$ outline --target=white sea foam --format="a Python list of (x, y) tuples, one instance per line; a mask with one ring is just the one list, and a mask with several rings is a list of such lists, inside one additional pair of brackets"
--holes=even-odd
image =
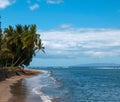
[(41, 90), (43, 87), (47, 87), (47, 85), (42, 85), (40, 86), (35, 88), (34, 87), (32, 91), (36, 94), (40, 96), (41, 100), (44, 102), (52, 102), (52, 100), (53, 98), (49, 96), (44, 94)]
[(45, 74), (42, 74), (42, 77), (46, 78), (51, 76), (49, 73), (49, 71), (43, 70), (41, 71)]
[(56, 84), (57, 80), (53, 77), (50, 77)]
[(54, 81), (55, 84), (59, 85), (60, 88), (61, 86), (62, 88), (63, 84), (53, 77), (49, 77)]
[(42, 76), (43, 80), (42, 78), (43, 81), (42, 81), (40, 86), (33, 88), (33, 90), (32, 90), (35, 94), (39, 95), (42, 101), (43, 102), (52, 102), (52, 99), (59, 97), (57, 96), (56, 95), (52, 97), (50, 94), (50, 96), (45, 93), (44, 93), (42, 89), (46, 88), (44, 87), (48, 87), (48, 88), (52, 86), (55, 86), (51, 88), (53, 88), (52, 91), (54, 91), (57, 95), (59, 93), (60, 96), (61, 94), (57, 90), (53, 90), (55, 89), (62, 86), (62, 83), (61, 83), (56, 79), (53, 77), (52, 76), (52, 72), (50, 71), (44, 71), (44, 74)]
[[(35, 94), (39, 95), (42, 101), (43, 102), (52, 102), (52, 100), (53, 98), (49, 96), (44, 94), (44, 92), (42, 92), (42, 88), (49, 86), (47, 85), (41, 85), (39, 86), (32, 89), (32, 90)], [(41, 76), (45, 78), (50, 77), (49, 72), (45, 70), (43, 70), (41, 71), (45, 73)]]
[(47, 77), (46, 78), (51, 76), (50, 72), (49, 74), (48, 72), (46, 76), (43, 77)]

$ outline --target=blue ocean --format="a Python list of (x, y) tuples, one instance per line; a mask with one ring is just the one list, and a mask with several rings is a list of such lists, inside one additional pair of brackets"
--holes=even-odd
[[(46, 68), (41, 68), (37, 67), (31, 69), (43, 70), (44, 74), (31, 78), (27, 78), (26, 80), (30, 87), (31, 84), (31, 92), (40, 97), (40, 100), (37, 102), (120, 102), (120, 69), (115, 69), (111, 67), (87, 68), (89, 67), (82, 68), (76, 67), (78, 68), (73, 67), (69, 68), (60, 67), (52, 68), (53, 67)], [(25, 80), (22, 81), (25, 82)]]
[[(38, 78), (40, 82), (40, 86), (39, 84), (38, 87), (34, 88), (33, 90), (37, 95), (38, 93), (43, 101), (44, 102), (50, 102), (53, 100), (57, 101), (58, 102), (120, 102), (120, 70), (118, 69), (111, 68), (107, 67), (91, 68), (81, 68), (77, 67), (79, 68), (44, 68), (40, 70), (45, 70), (43, 75), (39, 76)], [(39, 69), (41, 68), (37, 68), (35, 69)]]

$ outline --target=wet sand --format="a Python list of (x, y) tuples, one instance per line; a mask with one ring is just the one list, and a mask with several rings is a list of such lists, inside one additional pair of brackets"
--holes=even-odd
[[(10, 100), (12, 96), (13, 97), (11, 90), (11, 86), (16, 83), (20, 80), (25, 78), (29, 78), (43, 73), (43, 72), (36, 70), (25, 69), (26, 74), (23, 75), (23, 74), (19, 76), (14, 76), (5, 80), (6, 81), (1, 81), (0, 84), (0, 102), (11, 102), (9, 101), (7, 100)], [(11, 101), (13, 102), (27, 102), (23, 100), (24, 101), (16, 100), (18, 101)], [(33, 102), (35, 101), (30, 101)]]
[(32, 90), (33, 87), (31, 87), (35, 85), (34, 84), (33, 79), (37, 77), (36, 75), (36, 77), (28, 78), (20, 79), (22, 80), (17, 81), (17, 83), (15, 83), (12, 85), (11, 85), (10, 89), (11, 87), (11, 92), (13, 96), (10, 98), (8, 102), (43, 102), (39, 100), (41, 100), (39, 95), (36, 95)]

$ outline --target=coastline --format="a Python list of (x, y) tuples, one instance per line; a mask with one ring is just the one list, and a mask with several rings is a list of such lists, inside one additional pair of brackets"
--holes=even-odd
[(0, 82), (0, 102), (8, 102), (8, 101), (12, 96), (11, 91), (10, 93), (11, 89), (10, 86), (12, 85), (21, 79), (28, 78), (38, 75), (44, 73), (42, 71), (29, 69), (25, 68), (24, 72), (25, 70), (25, 74), (22, 74), (18, 76), (17, 75), (10, 78), (8, 78), (5, 80)]

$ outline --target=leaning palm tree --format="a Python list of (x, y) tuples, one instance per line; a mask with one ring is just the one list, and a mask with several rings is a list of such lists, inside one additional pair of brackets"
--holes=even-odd
[(40, 35), (36, 33), (36, 25), (31, 25), (29, 26), (24, 26), (25, 30), (24, 28), (24, 33), (22, 37), (23, 46), (22, 50), (23, 49), (24, 52), (25, 50), (23, 61), (25, 65), (29, 65), (29, 64), (31, 61), (33, 56), (35, 56), (36, 52), (37, 51), (42, 50), (40, 51), (45, 52), (44, 49), (45, 49), (40, 38)]
[(44, 48), (39, 34), (36, 34), (36, 25), (27, 25), (29, 26), (25, 25), (25, 26), (20, 25), (16, 25), (16, 28), (15, 28), (11, 26), (10, 26), (4, 30), (4, 35), (5, 33), (4, 39), (7, 50), (8, 48), (10, 52), (11, 51), (14, 56), (14, 57), (11, 58), (12, 62), (11, 66), (15, 66), (30, 65), (28, 64), (32, 61), (32, 57), (36, 54), (36, 52), (40, 50), (44, 52)]

